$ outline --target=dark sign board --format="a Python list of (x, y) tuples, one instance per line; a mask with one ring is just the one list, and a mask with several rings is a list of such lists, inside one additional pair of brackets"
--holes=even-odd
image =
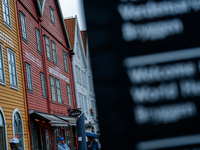
[(111, 149), (119, 150), (132, 149), (158, 149), (199, 147), (200, 141), (200, 0), (151, 0), (147, 1), (141, 0), (84, 0), (90, 53), (92, 62), (92, 66), (99, 119), (101, 135), (101, 143), (104, 150)]

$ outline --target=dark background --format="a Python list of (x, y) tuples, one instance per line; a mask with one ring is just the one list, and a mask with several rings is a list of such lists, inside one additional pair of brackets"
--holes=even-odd
[[(124, 58), (134, 56), (184, 49), (198, 47), (200, 44), (199, 40), (200, 38), (200, 12), (192, 12), (188, 14), (185, 14), (148, 20), (143, 20), (139, 22), (132, 22), (135, 24), (152, 22), (176, 18), (182, 20), (184, 27), (184, 31), (182, 34), (178, 35), (169, 36), (163, 40), (150, 41), (144, 42), (139, 41), (125, 42), (122, 37), (121, 28), (123, 21), (117, 10), (117, 5), (122, 2), (115, 0), (85, 0), (84, 3), (88, 34), (89, 48), (91, 57), (94, 82), (100, 126), (101, 136), (101, 142), (103, 150), (111, 149), (116, 150), (135, 149), (135, 144), (140, 141), (185, 135), (195, 134), (200, 133), (200, 127), (199, 114), (194, 118), (181, 120), (176, 123), (171, 123), (163, 125), (154, 125), (150, 124), (140, 125), (140, 126), (135, 123), (133, 111), (134, 105), (135, 105), (129, 93), (129, 89), (132, 85), (126, 73), (126, 68), (123, 67), (122, 63)], [(200, 107), (199, 98), (192, 98), (198, 108)], [(148, 1), (141, 1), (134, 4), (146, 3)], [(177, 102), (186, 101), (179, 98)], [(199, 74), (194, 78), (199, 79)]]

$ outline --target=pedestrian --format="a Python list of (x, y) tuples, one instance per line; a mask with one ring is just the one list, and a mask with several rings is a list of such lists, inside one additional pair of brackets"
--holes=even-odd
[(94, 138), (89, 136), (87, 138), (88, 142), (87, 140), (87, 150), (99, 150), (98, 145), (98, 144), (95, 140), (94, 142)]
[(66, 143), (65, 142), (64, 138), (62, 137), (59, 138), (58, 150), (70, 150), (70, 149)]
[(10, 145), (11, 150), (22, 150), (22, 148), (19, 148), (19, 140), (17, 138), (13, 138), (12, 140), (11, 138)]

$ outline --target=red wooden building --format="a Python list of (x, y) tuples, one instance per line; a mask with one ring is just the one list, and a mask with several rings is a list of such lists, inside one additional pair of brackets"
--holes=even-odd
[(76, 105), (72, 69), (72, 59), (73, 53), (70, 53), (70, 45), (59, 2), (59, 0), (17, 0), (16, 3), (18, 9), (17, 13), (18, 17), (22, 54), (24, 75), (25, 79), (25, 87), (28, 111), (29, 113), (29, 121), (31, 145), (33, 150), (52, 150), (57, 149), (58, 138), (61, 136), (67, 140), (72, 149), (75, 145), (76, 123), (76, 119), (73, 117), (69, 117), (70, 110), (76, 109)]

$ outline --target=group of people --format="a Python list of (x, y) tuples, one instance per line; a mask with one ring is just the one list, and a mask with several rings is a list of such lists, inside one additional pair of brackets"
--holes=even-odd
[[(99, 150), (98, 145), (98, 144), (96, 141), (95, 142), (93, 137), (89, 137), (88, 135), (87, 142), (87, 150)], [(65, 142), (64, 138), (62, 137), (60, 137), (59, 140), (58, 146), (58, 150), (70, 150), (70, 149), (66, 143)], [(12, 140), (11, 138), (10, 145), (11, 150), (21, 150), (23, 149), (19, 148), (19, 140), (17, 138), (13, 138)]]

